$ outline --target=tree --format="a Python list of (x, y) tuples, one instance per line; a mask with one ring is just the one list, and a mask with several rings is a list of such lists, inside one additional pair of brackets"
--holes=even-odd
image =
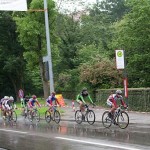
[(149, 87), (150, 85), (150, 81), (149, 74), (148, 70), (150, 69), (150, 51), (149, 47), (150, 43), (150, 27), (149, 29), (150, 21), (149, 17), (150, 15), (150, 0), (144, 0), (138, 1), (134, 0), (128, 2), (128, 6), (130, 7), (131, 11), (127, 14), (125, 15), (123, 19), (115, 24), (116, 34), (114, 38), (113, 45), (113, 47), (118, 48), (124, 49), (126, 50), (127, 58), (127, 66), (129, 78), (130, 87)]
[[(34, 11), (36, 12), (27, 12), (25, 16), (19, 17), (15, 17), (15, 19), (17, 26), (17, 31), (19, 34), (19, 39), (21, 43), (25, 49), (26, 50), (26, 54), (24, 54), (25, 58), (30, 65), (31, 66), (33, 66), (30, 68), (31, 70), (34, 65), (35, 66), (39, 65), (39, 68), (43, 86), (44, 95), (45, 99), (49, 94), (49, 87), (47, 79), (45, 77), (45, 69), (43, 61), (43, 55), (46, 55), (46, 45), (45, 30), (45, 26), (44, 13), (42, 12), (38, 12)], [(54, 30), (55, 30), (55, 16), (56, 18), (55, 3), (52, 1), (48, 1), (48, 8), (49, 18), (51, 30), (51, 40), (52, 52), (52, 56), (56, 56), (52, 59), (54, 60), (59, 55), (53, 55), (56, 53), (54, 48), (55, 48), (55, 44), (57, 43), (57, 38), (56, 38)], [(43, 5), (43, 0), (32, 0), (32, 1), (29, 8), (32, 9), (43, 9), (44, 3)]]
[(0, 62), (1, 64), (0, 69), (0, 73), (2, 78), (1, 83), (1, 94), (10, 95), (17, 97), (18, 91), (20, 88), (24, 88), (23, 84), (24, 80), (24, 74), (25, 62), (23, 58), (23, 48), (17, 40), (17, 36), (18, 36), (16, 32), (16, 25), (12, 18), (12, 13), (10, 12), (1, 12), (0, 15), (0, 30), (1, 34), (0, 39)]

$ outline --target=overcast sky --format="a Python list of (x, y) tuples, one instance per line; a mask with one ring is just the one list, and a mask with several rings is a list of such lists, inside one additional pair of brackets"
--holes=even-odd
[(96, 3), (97, 0), (54, 0), (56, 1), (59, 8), (59, 10), (62, 10), (60, 11), (65, 10), (71, 11), (78, 10), (82, 10), (88, 6), (92, 5), (92, 4)]

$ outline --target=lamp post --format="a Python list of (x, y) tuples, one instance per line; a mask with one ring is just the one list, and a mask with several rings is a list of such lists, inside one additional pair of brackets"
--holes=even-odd
[(48, 0), (44, 0), (44, 6), (45, 20), (46, 34), (47, 47), (47, 51), (48, 57), (47, 55), (48, 59), (49, 69), (49, 73), (50, 87), (50, 92), (53, 92), (54, 90), (54, 84), (53, 77), (52, 62), (51, 52), (50, 39), (49, 25), (48, 16), (47, 1)]

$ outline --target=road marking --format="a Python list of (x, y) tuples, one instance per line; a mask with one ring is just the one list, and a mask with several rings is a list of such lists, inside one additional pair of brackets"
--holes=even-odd
[(1, 129), (0, 130), (1, 131), (10, 132), (23, 134), (27, 134), (29, 132), (25, 132), (13, 130)]
[(108, 144), (98, 143), (94, 142), (90, 142), (82, 140), (73, 139), (61, 137), (54, 137), (57, 139), (65, 140), (70, 141), (82, 143), (94, 145), (97, 145), (106, 147), (119, 148), (127, 150), (142, 150), (140, 149), (134, 148), (117, 145), (116, 145), (112, 144), (114, 145)]

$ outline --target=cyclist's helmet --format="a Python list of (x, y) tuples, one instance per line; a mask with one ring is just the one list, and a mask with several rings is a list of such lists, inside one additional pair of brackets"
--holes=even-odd
[(116, 94), (121, 95), (122, 93), (122, 92), (119, 88), (117, 91), (116, 89)]
[(27, 94), (25, 97), (25, 99), (29, 99), (30, 98)]
[(87, 91), (87, 88), (85, 87), (81, 90), (83, 91)]
[(83, 88), (82, 91), (82, 96), (88, 96), (88, 93), (87, 88)]
[(36, 95), (32, 95), (32, 98), (35, 99), (37, 98)]
[(11, 95), (9, 98), (9, 101), (14, 101), (14, 99)]
[(9, 96), (4, 96), (5, 101), (6, 100), (9, 99)]

